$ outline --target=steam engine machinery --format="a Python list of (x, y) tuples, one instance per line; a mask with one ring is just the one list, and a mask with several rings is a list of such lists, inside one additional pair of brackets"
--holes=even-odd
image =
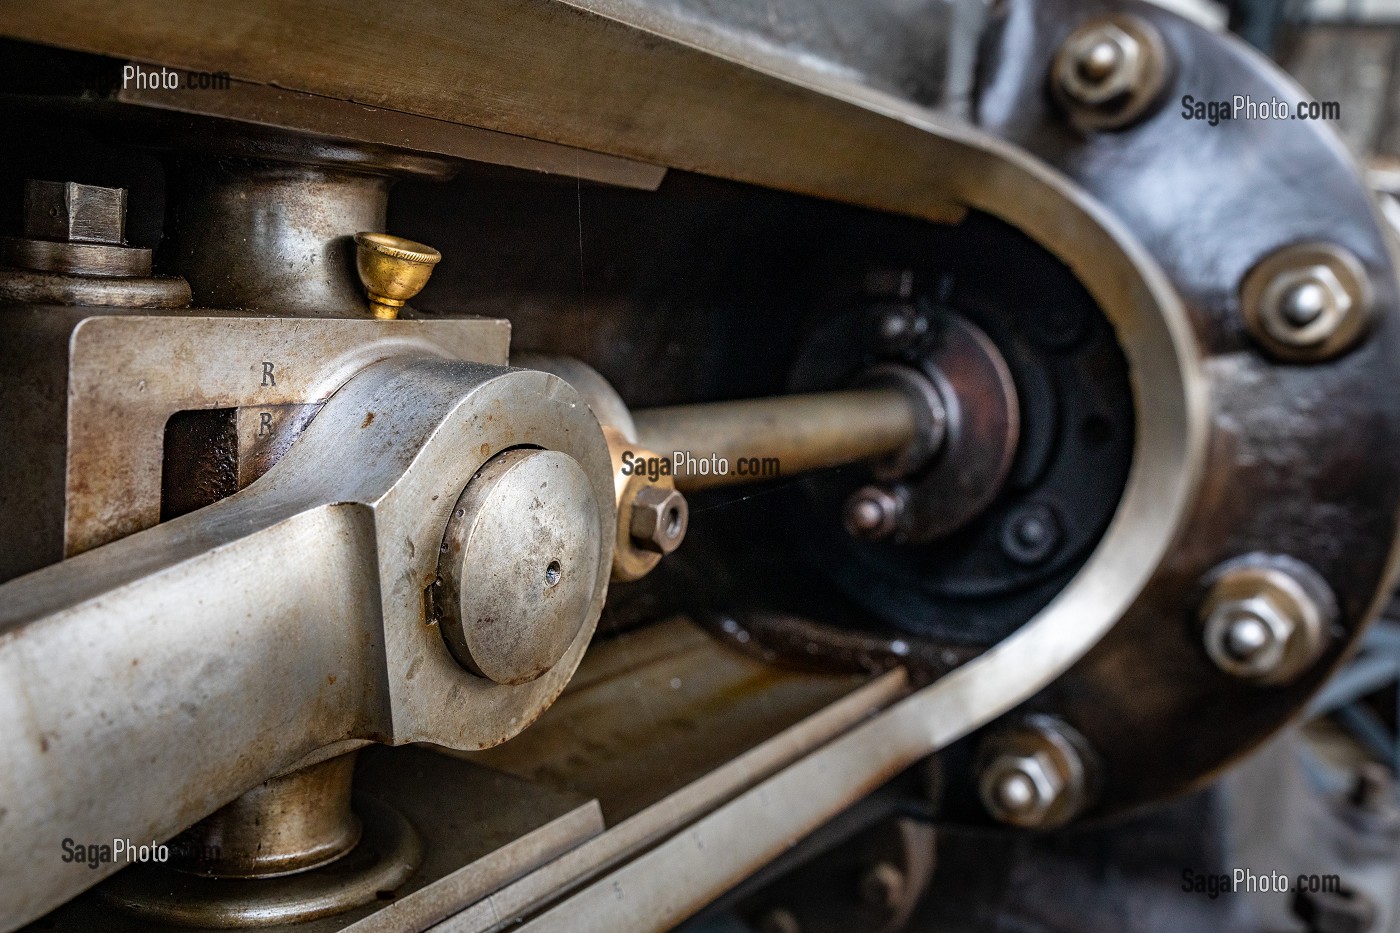
[[(1275, 867), (1240, 855), (1218, 780), (1301, 717), (1390, 598), (1400, 496), (1400, 297), (1390, 232), (1357, 165), (1324, 121), (1194, 118), (1180, 100), (1303, 102), (1296, 85), (1238, 39), (1147, 3), (1052, 0), (449, 0), (0, 3), (0, 99), (10, 136), (0, 166), (0, 819), (0, 930), (553, 931), (861, 931), (936, 929), (1079, 930), (1377, 929), (1394, 911), (1363, 885), (1276, 897), (1280, 917), (1194, 890), (1192, 879)], [(1251, 799), (1301, 833), (1279, 769)], [(1400, 830), (1380, 816), (1346, 838), (1394, 856)]]

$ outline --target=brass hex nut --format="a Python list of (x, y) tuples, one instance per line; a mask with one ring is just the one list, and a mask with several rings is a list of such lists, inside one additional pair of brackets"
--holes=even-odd
[(663, 555), (673, 552), (684, 539), (688, 524), (688, 506), (684, 496), (677, 490), (660, 486), (648, 485), (639, 490), (633, 501), (629, 529), (631, 538), (639, 548)]

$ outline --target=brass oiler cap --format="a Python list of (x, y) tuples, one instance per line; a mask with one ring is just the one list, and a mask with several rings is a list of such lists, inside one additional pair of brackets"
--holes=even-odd
[(388, 234), (372, 232), (360, 232), (355, 235), (358, 274), (368, 294), (374, 316), (381, 319), (395, 319), (406, 302), (418, 294), (427, 283), (435, 266), (442, 258), (438, 250), (423, 244)]

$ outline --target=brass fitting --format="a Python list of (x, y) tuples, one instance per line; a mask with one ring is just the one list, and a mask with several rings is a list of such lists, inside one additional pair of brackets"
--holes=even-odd
[(396, 319), (408, 300), (416, 296), (428, 282), (435, 266), (442, 258), (438, 250), (420, 243), (383, 233), (361, 232), (354, 236), (357, 249), (357, 271), (368, 296), (374, 317), (386, 320)]

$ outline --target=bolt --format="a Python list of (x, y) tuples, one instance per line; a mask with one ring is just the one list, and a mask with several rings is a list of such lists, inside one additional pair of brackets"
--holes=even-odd
[(1280, 314), (1286, 322), (1296, 328), (1303, 328), (1312, 323), (1327, 309), (1333, 298), (1323, 284), (1315, 280), (1299, 282), (1284, 292), (1279, 301)]
[(1055, 717), (1032, 713), (1017, 723), (1004, 726), (988, 735), (980, 745), (974, 766), (978, 791), (986, 811), (999, 822), (1028, 829), (1049, 829), (1063, 825), (1083, 810), (1091, 798), (1094, 756), (1086, 740), (1070, 725)]
[(1246, 325), (1254, 338), (1275, 355), (1289, 360), (1312, 361), (1331, 358), (1351, 346), (1364, 332), (1369, 317), (1371, 289), (1365, 270), (1350, 252), (1328, 244), (1301, 244), (1282, 248), (1264, 259), (1248, 274), (1240, 290)]
[(1118, 128), (1141, 116), (1156, 98), (1164, 83), (1165, 46), (1153, 26), (1143, 20), (1123, 14), (1094, 20), (1079, 27), (1066, 39), (1056, 56), (1052, 67), (1053, 85), (1062, 102), (1086, 125), (1106, 129)]
[(1048, 506), (1032, 503), (1019, 507), (1009, 515), (1003, 526), (1001, 537), (1001, 546), (1004, 554), (1013, 561), (1026, 565), (1041, 563), (1052, 555), (1059, 546), (1062, 534), (1059, 522), (1055, 514)]
[(1283, 271), (1268, 285), (1263, 298), (1263, 326), (1275, 340), (1301, 347), (1322, 343), (1351, 309), (1353, 303), (1346, 289), (1330, 267), (1318, 264)]
[[(1237, 563), (1223, 572), (1218, 572), (1201, 610), (1204, 643), (1207, 654), (1219, 669), (1236, 677), (1268, 684), (1288, 682), (1313, 664), (1326, 646), (1327, 617), (1335, 613), (1323, 608), (1331, 593), (1309, 568), (1296, 561), (1275, 558), (1271, 566), (1256, 556)], [(1313, 593), (1327, 596), (1321, 602)]]
[(684, 539), (688, 525), (688, 506), (684, 496), (677, 490), (655, 485), (646, 485), (638, 492), (633, 501), (629, 530), (631, 538), (638, 548), (666, 555), (674, 551)]
[(889, 537), (897, 528), (904, 509), (904, 503), (901, 496), (883, 487), (872, 485), (860, 488), (847, 500), (844, 511), (844, 522), (847, 532), (854, 537), (870, 540), (879, 540)]
[(1205, 632), (1207, 651), (1222, 670), (1244, 679), (1266, 679), (1282, 665), (1287, 645), (1296, 627), (1295, 622), (1277, 602), (1264, 594), (1247, 598), (1224, 601), (1215, 607), (1206, 621)]
[[(1229, 623), (1224, 635), (1223, 647), (1232, 659), (1241, 664), (1259, 664), (1269, 651), (1282, 647), (1273, 627), (1254, 614), (1244, 613), (1232, 619)], [(1274, 614), (1274, 610), (1270, 609), (1269, 614)]]
[(877, 907), (887, 911), (894, 911), (899, 907), (903, 896), (906, 882), (904, 873), (896, 866), (888, 862), (879, 862), (865, 871), (860, 877), (859, 888), (862, 902), (871, 907)]
[(24, 192), (24, 237), (29, 239), (116, 245), (123, 245), (127, 190), (65, 182), (26, 180)]
[(757, 926), (759, 933), (801, 933), (801, 926), (797, 918), (791, 911), (781, 908), (775, 908), (765, 913), (760, 919)]
[(901, 304), (876, 307), (873, 311), (873, 323), (872, 334), (875, 351), (885, 354), (898, 354), (915, 347), (928, 334), (929, 320), (912, 305)]
[(1140, 44), (1135, 38), (1113, 23), (1102, 23), (1076, 31), (1070, 36), (1061, 51), (1057, 71), (1061, 88), (1067, 97), (1078, 103), (1096, 107), (1105, 105), (1130, 93), (1141, 70), (1143, 52)]
[(1065, 777), (1050, 756), (1042, 751), (1023, 754), (1003, 754), (995, 758), (982, 772), (979, 788), (983, 802), (990, 814), (1001, 822), (1028, 828), (1042, 827), (1068, 787)]
[(1123, 64), (1124, 56), (1123, 48), (1118, 42), (1101, 39), (1088, 47), (1080, 50), (1076, 62), (1076, 68), (1079, 75), (1085, 80), (1092, 83), (1103, 83)]

